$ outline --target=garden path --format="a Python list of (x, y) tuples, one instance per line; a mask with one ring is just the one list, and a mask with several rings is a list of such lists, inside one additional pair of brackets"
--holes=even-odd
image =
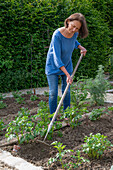
[[(29, 91), (35, 92), (34, 91), (35, 89), (36, 94), (40, 94), (41, 95), (45, 93), (43, 92), (49, 92), (49, 87), (37, 87), (39, 88), (34, 88), (21, 90), (19, 91), (23, 94), (26, 94), (28, 90)], [(113, 88), (111, 91), (106, 93), (105, 102), (113, 103)], [(58, 94), (61, 98), (62, 94), (61, 89), (61, 85), (60, 84), (58, 90)], [(12, 92), (8, 93), (5, 93), (3, 94), (7, 96), (5, 97), (13, 97)], [(89, 95), (88, 96), (89, 98)]]

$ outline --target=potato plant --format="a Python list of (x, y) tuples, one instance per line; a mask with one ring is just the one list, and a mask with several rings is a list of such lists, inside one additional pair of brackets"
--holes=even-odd
[(89, 114), (89, 119), (92, 120), (96, 120), (100, 119), (101, 116), (106, 113), (107, 115), (108, 113), (109, 112), (105, 112), (105, 107), (98, 109), (94, 109), (92, 110), (90, 116)]
[(91, 158), (95, 159), (99, 159), (103, 155), (104, 151), (109, 149), (109, 147), (113, 147), (113, 143), (112, 145), (111, 142), (107, 140), (107, 136), (102, 135), (99, 133), (98, 133), (94, 135), (93, 135), (91, 132), (89, 137), (87, 136), (85, 136), (84, 141), (85, 142), (82, 146), (83, 152), (84, 152)]
[[(31, 115), (29, 110), (25, 108), (21, 108), (21, 111), (18, 112), (18, 114), (13, 121), (9, 122), (6, 132), (7, 132), (5, 136), (9, 140), (15, 137), (17, 138), (19, 144), (22, 144), (24, 142), (28, 142), (33, 139), (37, 136), (44, 137), (46, 133), (48, 128), (48, 124), (50, 123), (50, 117), (53, 116), (49, 114), (49, 109), (46, 102), (42, 101), (41, 101), (38, 106), (39, 108), (36, 115)], [(62, 125), (61, 122), (56, 121), (58, 122), (54, 122), (53, 126), (50, 131), (47, 138), (50, 139), (52, 138), (54, 128), (55, 129), (60, 129)], [(59, 136), (61, 136), (61, 134), (62, 133), (58, 132)]]

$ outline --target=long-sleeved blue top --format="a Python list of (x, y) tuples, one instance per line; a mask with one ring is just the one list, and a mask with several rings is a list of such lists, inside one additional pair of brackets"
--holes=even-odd
[(64, 74), (62, 70), (60, 70), (60, 67), (65, 66), (66, 69), (69, 74), (71, 74), (73, 72), (72, 57), (72, 53), (75, 48), (77, 49), (80, 44), (77, 40), (77, 35), (78, 35), (77, 31), (73, 36), (74, 37), (68, 38), (64, 37), (60, 32), (58, 28), (53, 34), (49, 49), (47, 55), (45, 71), (46, 74), (49, 75), (53, 74), (62, 75)]

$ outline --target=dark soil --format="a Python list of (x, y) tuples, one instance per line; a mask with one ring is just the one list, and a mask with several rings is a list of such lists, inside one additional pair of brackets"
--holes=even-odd
[[(73, 149), (75, 155), (77, 149), (81, 150), (81, 146), (84, 142), (84, 138), (85, 136), (89, 136), (90, 133), (97, 134), (95, 133), (100, 133), (107, 136), (107, 138), (113, 145), (113, 113), (112, 111), (110, 112), (109, 110), (109, 115), (106, 114), (101, 117), (100, 120), (92, 121), (89, 120), (87, 116), (80, 125), (75, 128), (72, 129), (72, 128), (68, 126), (61, 129), (63, 136), (61, 137), (58, 136), (56, 131), (55, 130), (53, 138), (51, 141), (47, 140), (45, 141), (49, 144), (53, 142), (53, 141), (57, 141), (62, 142), (65, 146), (66, 144), (66, 149)], [(36, 138), (28, 143), (26, 143), (21, 145), (21, 149), (17, 152), (16, 153), (12, 152), (13, 149), (13, 145), (2, 147), (3, 150), (6, 150), (13, 153), (13, 155), (18, 156), (36, 165), (36, 166), (40, 166), (44, 167), (45, 170), (47, 169), (56, 170), (60, 168), (62, 168), (61, 167), (60, 163), (55, 163), (50, 166), (52, 167), (48, 167), (48, 160), (50, 157), (54, 157), (57, 152), (56, 149), (51, 146), (50, 147), (38, 142), (37, 139), (39, 138)], [(34, 112), (36, 112), (38, 105), (38, 103), (42, 100), (49, 102), (48, 101), (48, 97), (47, 97), (43, 95), (37, 95), (39, 98), (35, 101), (31, 101), (30, 98), (31, 95), (24, 95), (25, 101), (26, 104), (18, 104), (14, 98), (8, 98), (4, 99), (4, 103), (6, 103), (7, 107), (3, 109), (0, 109), (0, 120), (2, 117), (6, 125), (7, 124), (12, 120), (13, 120), (19, 110), (23, 107), (30, 109), (28, 110), (34, 109)], [(110, 148), (110, 150), (105, 152), (102, 157), (97, 160), (98, 159), (90, 159), (83, 153), (81, 155), (90, 160), (90, 163), (85, 163), (81, 165), (82, 166), (77, 169), (82, 170), (110, 170), (110, 168), (113, 164), (113, 148)], [(67, 154), (64, 159), (64, 161), (68, 162), (72, 158), (70, 158), (69, 154)], [(0, 140), (4, 139), (4, 137), (5, 132), (0, 135)], [(113, 104), (109, 104), (105, 103), (103, 107), (105, 107), (112, 106)], [(88, 108), (90, 112), (93, 108), (97, 108), (97, 106)], [(100, 107), (99, 105), (98, 108)]]

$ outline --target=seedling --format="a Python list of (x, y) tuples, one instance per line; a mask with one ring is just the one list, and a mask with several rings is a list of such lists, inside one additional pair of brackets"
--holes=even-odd
[(107, 136), (102, 135), (99, 133), (98, 133), (94, 135), (93, 135), (91, 132), (89, 137), (85, 136), (84, 141), (86, 143), (82, 145), (83, 151), (84, 152), (87, 154), (88, 154), (89, 157), (94, 159), (98, 159), (103, 156), (104, 151), (109, 149), (109, 147), (113, 147), (113, 146), (109, 140), (108, 142), (107, 138), (106, 140)]
[(19, 144), (21, 144), (25, 141), (27, 142), (31, 139), (33, 139), (33, 136), (31, 132), (34, 126), (34, 124), (31, 119), (30, 117), (30, 113), (27, 109), (23, 108), (22, 108), (20, 113), (19, 111), (17, 117), (15, 117), (15, 119), (8, 124), (7, 132), (5, 136), (9, 140), (15, 137), (17, 138)]
[(5, 128), (6, 127), (2, 118), (0, 121), (0, 134), (2, 134), (2, 132)]
[(73, 106), (86, 106), (86, 104), (84, 104), (87, 99), (88, 92), (86, 88), (86, 79), (81, 78), (83, 79), (78, 79), (76, 83), (76, 84), (71, 85), (71, 102)]
[(16, 92), (12, 92), (14, 98), (16, 99), (17, 103), (22, 104), (20, 103), (24, 103), (25, 105), (24, 98), (21, 97), (21, 92), (17, 91)]
[(86, 108), (82, 108), (80, 109), (75, 106), (75, 107), (70, 108), (68, 107), (60, 118), (63, 119), (67, 118), (66, 119), (66, 122), (69, 123), (72, 128), (76, 127), (76, 126), (80, 125), (81, 122), (79, 121), (81, 117), (82, 118), (83, 113), (86, 113), (87, 111), (87, 109)]
[(81, 164), (85, 162), (89, 162), (89, 160), (85, 159), (82, 157), (81, 158), (80, 151), (78, 150), (76, 151), (76, 155), (67, 155), (70, 156), (72, 159), (73, 157), (73, 162), (70, 162), (65, 164), (64, 160), (63, 162), (63, 157), (68, 153), (74, 152), (74, 151), (69, 149), (67, 150), (65, 149), (66, 145), (64, 145), (61, 143), (56, 141), (54, 142), (50, 145), (54, 145), (54, 149), (55, 147), (58, 151), (58, 152), (55, 157), (56, 158), (51, 158), (48, 160), (48, 164), (50, 165), (54, 162), (60, 162), (62, 166), (63, 170), (65, 170), (65, 168), (69, 170), (71, 170), (73, 168), (78, 168)]
[(2, 109), (6, 107), (7, 107), (6, 103), (5, 103), (2, 101), (0, 101), (0, 109)]
[[(38, 104), (39, 109), (37, 110), (37, 114), (33, 116), (33, 119), (37, 121), (37, 123), (33, 132), (35, 134), (37, 134), (41, 136), (42, 137), (44, 137), (47, 131), (48, 127), (48, 126), (50, 123), (50, 118), (54, 117), (53, 116), (52, 113), (50, 116), (49, 109), (49, 108), (46, 102), (42, 101)], [(59, 129), (63, 126), (62, 125), (60, 121), (55, 121), (49, 133), (47, 138), (50, 139), (52, 139), (53, 134), (53, 130), (55, 129)], [(61, 136), (61, 132), (59, 135)]]
[[(46, 102), (42, 101), (38, 104), (39, 109), (37, 110), (37, 114), (35, 115), (31, 115), (29, 110), (25, 108), (21, 108), (21, 111), (18, 112), (18, 114), (13, 121), (12, 121), (8, 124), (7, 133), (5, 136), (10, 140), (11, 139), (15, 137), (17, 138), (19, 144), (22, 144), (24, 142), (29, 142), (29, 140), (33, 139), (37, 136), (40, 135), (38, 136), (44, 137), (48, 128), (48, 124), (50, 123), (50, 117), (54, 115), (50, 115), (49, 110), (49, 108)], [(55, 128), (60, 129), (61, 125), (61, 122), (57, 122), (59, 121), (55, 122), (54, 121), (53, 127), (52, 127), (50, 132), (48, 136), (48, 139), (51, 139), (53, 134), (53, 131)], [(61, 132), (59, 135), (61, 136)]]
[(6, 95), (3, 95), (1, 92), (0, 94), (0, 100), (4, 100)]
[(32, 90), (28, 91), (27, 90), (27, 94), (32, 94)]
[(24, 103), (25, 105), (25, 103), (24, 99), (26, 98), (22, 98), (20, 95), (18, 98), (16, 98), (17, 103), (21, 104)]
[(103, 110), (105, 110), (105, 107), (98, 109), (93, 109), (90, 115), (89, 116), (90, 121), (91, 120), (95, 120), (100, 119), (100, 118), (104, 113), (109, 114)]
[(85, 157), (81, 157), (81, 154), (79, 150), (77, 150), (76, 153), (76, 155), (71, 155), (72, 159), (73, 157), (73, 162), (69, 162), (68, 166), (69, 165), (68, 167), (67, 165), (68, 170), (71, 170), (72, 168), (77, 169), (75, 168), (79, 168), (80, 165), (86, 162), (89, 163), (90, 161), (89, 160), (84, 158)]
[(45, 91), (44, 92), (44, 96), (48, 96), (47, 97), (49, 96), (49, 92)]
[(15, 98), (19, 98), (21, 96), (21, 92), (17, 91), (16, 92), (12, 92), (13, 97)]
[(108, 111), (112, 111), (113, 113), (113, 106), (109, 107), (108, 106)]
[(40, 98), (35, 95), (31, 95), (30, 100), (33, 101), (34, 101), (39, 99)]
[(56, 141), (54, 142), (50, 145), (54, 145), (54, 149), (55, 147), (58, 151), (58, 153), (57, 153), (55, 158), (50, 158), (48, 161), (48, 163), (49, 165), (53, 163), (54, 162), (59, 161), (61, 164), (63, 169), (65, 169), (65, 164), (63, 162), (63, 158), (66, 153), (69, 153), (74, 151), (69, 149), (70, 150), (65, 150), (63, 149), (67, 146), (62, 144), (62, 143)]

